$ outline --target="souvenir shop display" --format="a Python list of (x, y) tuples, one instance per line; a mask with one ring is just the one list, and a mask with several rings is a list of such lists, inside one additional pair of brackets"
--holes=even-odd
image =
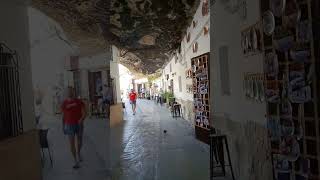
[(280, 119), (277, 117), (269, 116), (268, 118), (267, 125), (268, 133), (271, 140), (272, 141), (280, 141), (281, 137), (281, 130)]
[(270, 35), (269, 36), (273, 34), (275, 27), (275, 21), (274, 16), (272, 12), (272, 11), (269, 10), (265, 12), (263, 16), (263, 30), (266, 35)]
[(253, 100), (257, 102), (264, 102), (265, 99), (264, 86), (263, 74), (255, 73), (247, 73), (244, 75), (243, 86), (243, 90), (247, 99), (249, 99)]
[(203, 142), (208, 143), (209, 137), (210, 127), (211, 129), (210, 122), (210, 106), (209, 102), (210, 98), (209, 72), (209, 53), (196, 57), (191, 59), (192, 74), (193, 90), (194, 105), (195, 119), (195, 130), (196, 138)]
[(186, 88), (187, 93), (193, 93), (193, 85), (189, 84), (188, 85), (187, 83)]
[[(319, 58), (319, 53), (315, 50), (319, 48), (319, 40), (313, 37), (317, 32), (316, 21), (320, 7), (319, 3), (315, 0), (301, 1), (303, 0), (266, 0), (261, 5), (261, 16), (263, 33), (262, 44), (264, 55), (265, 92), (267, 116), (266, 121), (271, 148), (273, 164), (274, 180), (303, 180), (320, 179), (320, 154), (318, 153), (320, 148), (320, 136), (319, 105), (317, 98), (319, 95), (319, 81), (315, 75), (317, 72), (316, 63)], [(247, 82), (244, 87), (249, 87), (251, 83)], [(246, 92), (246, 96), (250, 96), (250, 92)], [(245, 40), (242, 45), (248, 45)]]
[(274, 79), (278, 76), (279, 70), (279, 65), (278, 58), (276, 54), (272, 52), (269, 53), (265, 55), (264, 66), (264, 70), (267, 77), (268, 78), (274, 78)]
[(267, 102), (274, 103), (278, 103), (280, 100), (280, 93), (279, 88), (278, 84), (279, 85), (277, 81), (270, 81), (266, 82), (266, 84), (265, 93)]
[(185, 73), (186, 75), (186, 77), (187, 79), (192, 78), (192, 69), (190, 68), (191, 69), (187, 69)]
[(262, 48), (262, 33), (260, 23), (258, 23), (254, 25), (247, 28), (241, 32), (241, 42), (242, 50), (244, 55), (253, 55), (261, 52)]
[(280, 147), (280, 154), (284, 156), (287, 160), (293, 162), (297, 160), (300, 156), (300, 147), (298, 142), (294, 136), (286, 136), (282, 139), (279, 149)]

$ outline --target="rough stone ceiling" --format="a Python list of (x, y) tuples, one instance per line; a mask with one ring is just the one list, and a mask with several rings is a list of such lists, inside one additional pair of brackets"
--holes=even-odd
[(32, 0), (34, 7), (40, 10), (58, 22), (63, 28), (70, 40), (80, 48), (81, 56), (91, 55), (107, 51), (108, 45), (113, 44), (117, 46), (120, 50), (121, 57), (121, 63), (125, 65), (130, 69), (145, 74), (151, 74), (157, 71), (169, 58), (171, 53), (178, 48), (186, 29), (191, 22), (194, 14), (199, 4), (200, 0)]

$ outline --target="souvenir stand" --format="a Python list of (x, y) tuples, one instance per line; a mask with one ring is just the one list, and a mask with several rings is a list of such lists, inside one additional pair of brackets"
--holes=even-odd
[(208, 144), (210, 143), (209, 139), (210, 129), (210, 110), (209, 97), (210, 99), (209, 90), (210, 92), (209, 85), (209, 53), (207, 53), (200, 56), (191, 59), (192, 72), (193, 90), (194, 104), (195, 122), (195, 126), (196, 138)]
[(314, 18), (319, 16), (319, 0), (261, 0), (261, 8), (263, 35), (264, 71), (264, 81), (267, 109), (267, 126), (271, 145), (274, 179), (281, 180), (320, 180), (320, 153), (320, 143), (319, 102), (318, 103), (319, 83), (316, 73), (316, 66), (319, 60), (319, 41), (316, 34), (318, 25)]

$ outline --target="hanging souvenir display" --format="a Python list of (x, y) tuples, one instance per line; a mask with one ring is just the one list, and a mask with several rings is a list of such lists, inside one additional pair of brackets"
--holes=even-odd
[(193, 53), (196, 53), (198, 50), (198, 43), (196, 41), (193, 45)]
[(309, 47), (307, 47), (302, 44), (296, 44), (290, 51), (290, 57), (294, 62), (305, 63), (309, 63), (311, 58), (311, 53)]
[(266, 84), (265, 92), (267, 101), (271, 103), (278, 103), (280, 99), (280, 97), (278, 83), (277, 81), (267, 81)]
[(294, 121), (293, 123), (292, 119), (281, 119), (281, 135), (285, 137), (289, 136), (293, 136), (294, 134), (295, 127), (294, 126)]
[[(267, 101), (267, 114), (272, 114), (272, 116), (280, 121), (280, 143), (274, 140), (274, 136), (270, 135), (270, 141), (273, 163), (274, 180), (299, 180), (320, 179), (318, 171), (320, 166), (319, 155), (315, 149), (319, 149), (318, 122), (313, 120), (320, 117), (317, 109), (319, 109), (319, 103), (314, 100), (319, 91), (318, 87), (318, 78), (316, 75), (316, 65), (318, 54), (313, 50), (318, 49), (319, 43), (314, 41), (316, 35), (319, 31), (314, 23), (319, 16), (317, 9), (318, 5), (314, 0), (310, 1), (290, 0), (260, 0), (264, 34), (263, 35), (264, 53), (267, 54), (273, 52), (278, 59), (278, 73), (273, 73), (272, 68), (267, 68), (268, 64), (272, 67), (272, 61), (266, 57), (264, 71), (266, 75), (265, 90)], [(270, 128), (274, 121), (268, 117), (266, 123)], [(273, 95), (278, 93), (279, 88), (280, 98)], [(270, 101), (269, 97), (277, 97)], [(278, 154), (281, 158), (273, 155)], [(271, 12), (267, 12), (270, 8)], [(273, 101), (275, 99), (279, 100)]]
[(263, 30), (265, 34), (269, 36), (273, 34), (275, 27), (275, 21), (274, 16), (272, 12), (272, 11), (269, 10), (265, 12), (263, 16)]
[(193, 20), (192, 25), (193, 23), (193, 28), (196, 28), (197, 24), (197, 21), (195, 20)]
[(261, 52), (262, 47), (262, 43), (260, 23), (258, 23), (246, 29), (241, 32), (241, 45), (243, 53), (243, 54), (247, 55), (254, 54)]
[(264, 66), (264, 70), (266, 74), (267, 78), (276, 79), (276, 78), (278, 75), (279, 71), (279, 67), (278, 58), (276, 54), (272, 52), (267, 54), (266, 53), (264, 64), (265, 62)]
[(294, 103), (302, 103), (307, 102), (311, 100), (311, 87), (307, 85), (306, 86), (305, 78), (304, 65), (302, 64), (293, 64), (292, 66), (291, 64), (289, 75), (289, 83), (288, 92), (290, 100)]
[(280, 141), (281, 137), (281, 129), (280, 122), (279, 118), (270, 116), (267, 120), (267, 124), (268, 134), (271, 141)]
[(265, 98), (264, 89), (264, 84), (263, 75), (258, 73), (254, 74), (255, 73), (247, 73), (244, 75), (243, 84), (243, 92), (245, 93), (245, 97), (249, 99), (254, 100), (258, 102), (263, 102)]
[(280, 117), (285, 119), (292, 120), (292, 107), (290, 101), (286, 100), (284, 100), (280, 105)]
[(286, 136), (288, 137), (284, 137), (280, 144), (280, 154), (284, 155), (284, 156), (287, 160), (292, 162), (296, 161), (299, 158), (300, 154), (300, 147), (298, 141), (293, 137), (295, 136)]
[(294, 43), (294, 38), (292, 32), (291, 33), (288, 29), (281, 27), (280, 27), (275, 30), (274, 40), (274, 44), (275, 48), (279, 51), (284, 52), (288, 51), (289, 49), (293, 47)]
[(209, 1), (207, 0), (203, 0), (202, 7), (202, 15), (204, 16), (208, 15), (209, 11)]
[(204, 35), (208, 35), (209, 33), (209, 27), (208, 26), (204, 26), (203, 31), (204, 31)]
[(189, 42), (191, 37), (190, 33), (189, 31), (186, 37), (187, 42)]

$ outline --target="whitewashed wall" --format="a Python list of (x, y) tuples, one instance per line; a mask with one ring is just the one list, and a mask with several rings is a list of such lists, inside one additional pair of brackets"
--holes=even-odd
[(1, 24), (0, 29), (0, 42), (4, 43), (12, 49), (17, 51), (20, 57), (20, 77), (21, 91), (22, 109), (24, 129), (26, 131), (30, 130), (35, 128), (35, 120), (33, 102), (33, 96), (32, 79), (31, 66), (30, 53), (28, 15), (27, 6), (23, 2), (25, 1), (9, 0), (0, 0), (0, 20)]
[[(167, 90), (167, 88), (170, 84), (170, 80), (173, 79), (174, 87), (174, 94), (177, 99), (185, 101), (193, 101), (193, 95), (187, 92), (186, 85), (188, 84), (192, 85), (192, 79), (187, 79), (185, 73), (187, 69), (191, 68), (191, 59), (200, 55), (210, 52), (210, 33), (204, 35), (203, 27), (207, 25), (210, 29), (210, 15), (204, 16), (202, 14), (202, 0), (194, 16), (193, 21), (197, 22), (195, 29), (191, 23), (186, 31), (191, 33), (190, 40), (188, 43), (185, 36), (181, 43), (181, 53), (178, 57), (177, 63), (175, 63), (175, 58), (172, 58), (168, 64), (167, 64), (163, 70), (162, 76), (162, 80), (165, 82), (162, 85), (164, 90)], [(198, 44), (198, 50), (195, 54), (193, 51), (193, 45), (196, 41)], [(182, 88), (181, 93), (179, 90), (179, 76), (181, 76)], [(167, 81), (165, 76), (169, 73), (169, 80)], [(172, 72), (170, 72), (170, 64), (171, 66)], [(173, 77), (172, 74), (174, 73), (176, 74)]]
[[(254, 24), (260, 20), (260, 12), (259, 1), (247, 1), (247, 18), (243, 21), (239, 16), (238, 12), (232, 14), (226, 11), (225, 6), (219, 1), (215, 1), (215, 3), (211, 8), (211, 20), (214, 25), (211, 29), (211, 65), (210, 63), (211, 73), (211, 93), (213, 97), (211, 100), (211, 123), (218, 132), (227, 135), (229, 144), (232, 162), (236, 179), (243, 180), (253, 179), (266, 180), (272, 179), (271, 162), (270, 160), (269, 143), (267, 136), (266, 123), (265, 117), (266, 111), (266, 107), (265, 103), (259, 103), (246, 99), (243, 87), (243, 76), (245, 72), (259, 73), (263, 72), (263, 58), (261, 53), (247, 58), (242, 54), (241, 45), (241, 31), (247, 27)], [(220, 68), (219, 57), (219, 48), (222, 46), (227, 46), (229, 50), (228, 57), (230, 88), (230, 95), (223, 95), (221, 89), (221, 74), (226, 73)]]

